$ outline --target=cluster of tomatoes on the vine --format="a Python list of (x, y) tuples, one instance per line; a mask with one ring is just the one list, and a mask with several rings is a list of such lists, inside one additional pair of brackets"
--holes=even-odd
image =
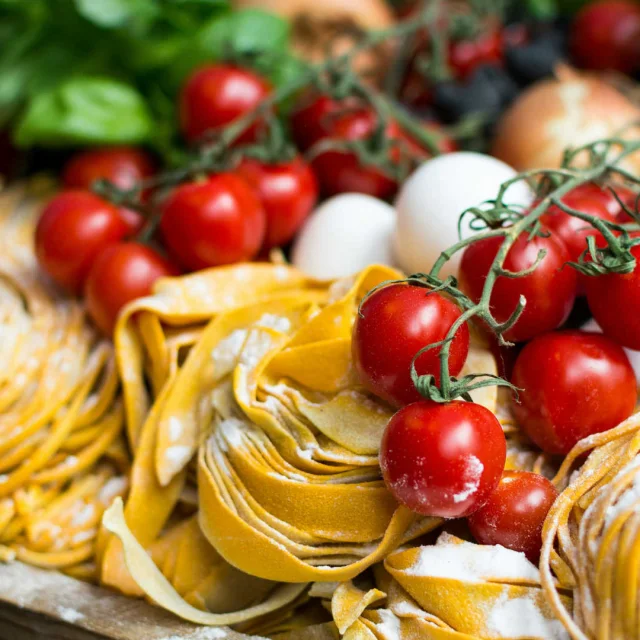
[[(268, 163), (246, 156), (228, 170), (210, 173), (176, 185), (158, 199), (151, 188), (142, 190), (141, 199), (151, 209), (149, 220), (127, 207), (117, 207), (91, 192), (91, 185), (101, 178), (126, 191), (153, 182), (156, 169), (153, 159), (141, 149), (119, 147), (90, 150), (76, 154), (63, 170), (62, 181), (65, 190), (54, 197), (43, 212), (36, 233), (36, 253), (40, 266), (56, 283), (76, 295), (84, 292), (90, 316), (106, 334), (111, 334), (120, 309), (131, 300), (149, 294), (154, 281), (160, 277), (264, 257), (270, 249), (288, 244), (314, 207), (319, 196), (355, 191), (383, 198), (391, 197), (399, 185), (380, 168), (364, 164), (353, 150), (324, 148), (307, 161), (301, 154), (324, 140), (353, 141), (370, 138), (379, 120), (371, 106), (351, 100), (340, 102), (323, 95), (304, 95), (290, 120), (291, 134), (298, 150), (285, 160)], [(210, 64), (195, 71), (185, 82), (180, 98), (181, 129), (187, 141), (194, 143), (255, 111), (273, 90), (269, 83), (251, 70), (228, 64)], [(406, 145), (416, 157), (429, 157), (414, 140), (391, 121), (385, 131), (387, 138)], [(233, 146), (259, 143), (266, 123), (260, 116), (234, 140)], [(400, 162), (400, 148), (391, 147), (391, 162)], [(442, 150), (451, 150), (454, 143), (442, 135)], [(433, 129), (438, 125), (427, 123), (424, 128)], [(152, 243), (139, 240), (151, 236)]]
[[(354, 364), (364, 387), (399, 409), (386, 428), (379, 457), (386, 484), (398, 501), (420, 514), (448, 518), (468, 517), (471, 530), (480, 543), (500, 544), (525, 553), (534, 561), (540, 552), (542, 523), (558, 492), (544, 476), (522, 471), (504, 472), (507, 444), (500, 424), (492, 412), (478, 404), (456, 400), (440, 403), (422, 398), (412, 379), (411, 366), (415, 358), (415, 372), (441, 385), (440, 353), (442, 342), (463, 313), (453, 298), (410, 282), (387, 285), (365, 297), (353, 331)], [(614, 428), (633, 413), (638, 397), (635, 373), (623, 348), (640, 349), (640, 260), (632, 273), (584, 277), (566, 263), (577, 262), (586, 247), (586, 237), (593, 234), (599, 247), (607, 244), (595, 227), (552, 206), (543, 216), (538, 233), (522, 232), (510, 248), (491, 292), (490, 307), (493, 318), (501, 324), (510, 317), (522, 296), (527, 299), (525, 309), (514, 325), (503, 333), (505, 339), (518, 344), (511, 349), (517, 354), (510, 381), (519, 391), (513, 394), (512, 409), (522, 433), (549, 455), (566, 455), (580, 439)], [(619, 201), (611, 191), (590, 182), (572, 190), (561, 199), (565, 205), (607, 221), (632, 222), (620, 201), (635, 208), (636, 196), (622, 186), (616, 190)], [(480, 301), (484, 284), (504, 237), (494, 236), (471, 242), (462, 253), (458, 287), (474, 304)], [(579, 296), (585, 293), (592, 313), (605, 334), (561, 329)], [(452, 377), (459, 376), (469, 352), (469, 327), (461, 321), (449, 347), (448, 370)], [(531, 269), (538, 260), (538, 267), (522, 277), (511, 277), (507, 274)], [(634, 256), (640, 258), (640, 246), (631, 249)], [(435, 346), (415, 357), (427, 345)]]

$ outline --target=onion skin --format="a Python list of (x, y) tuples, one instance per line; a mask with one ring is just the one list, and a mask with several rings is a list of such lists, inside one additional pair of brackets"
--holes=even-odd
[[(329, 45), (332, 55), (340, 55), (346, 53), (358, 39), (358, 33), (385, 29), (393, 25), (395, 21), (393, 13), (385, 0), (234, 0), (234, 7), (238, 9), (257, 8), (277, 14), (291, 22), (292, 46), (294, 52), (302, 58), (314, 63), (322, 62), (326, 58)], [(354, 67), (360, 72), (380, 78), (384, 72), (390, 57), (388, 43), (383, 43), (378, 46), (363, 52), (357, 56)]]
[[(567, 68), (559, 70), (559, 78), (542, 80), (523, 93), (505, 113), (499, 123), (491, 154), (520, 171), (543, 168), (555, 168), (561, 165), (564, 149), (583, 145), (597, 140), (620, 135), (621, 129), (631, 124), (640, 122), (640, 110), (616, 89), (593, 74), (579, 74)], [(630, 156), (625, 162), (625, 167), (640, 172), (640, 153)], [(627, 128), (622, 136), (626, 138), (637, 138), (640, 134), (640, 126)]]

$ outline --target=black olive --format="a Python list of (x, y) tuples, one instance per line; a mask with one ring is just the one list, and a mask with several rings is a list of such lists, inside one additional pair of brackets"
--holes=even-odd
[(523, 86), (552, 75), (556, 65), (566, 59), (566, 35), (558, 28), (549, 27), (532, 32), (533, 39), (527, 44), (517, 47), (507, 47), (505, 51), (505, 61), (507, 68), (513, 77)]
[(433, 105), (439, 118), (447, 123), (455, 122), (468, 115), (482, 113), (489, 122), (495, 120), (509, 103), (515, 98), (518, 92), (518, 86), (502, 68), (494, 65), (484, 65), (477, 68), (469, 79), (465, 83), (455, 82), (446, 82), (436, 85), (433, 96)]

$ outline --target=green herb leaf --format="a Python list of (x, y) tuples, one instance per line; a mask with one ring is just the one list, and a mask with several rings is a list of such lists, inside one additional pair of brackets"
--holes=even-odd
[(52, 146), (63, 144), (138, 144), (148, 140), (153, 129), (152, 119), (143, 97), (134, 87), (115, 79), (92, 77), (77, 77), (69, 80), (52, 90), (40, 94), (32, 100), (14, 132), (16, 144), (25, 147), (33, 145)]
[(135, 19), (146, 18), (153, 16), (160, 10), (156, 0), (75, 0), (77, 10), (83, 17), (97, 25), (107, 28), (119, 27)]
[(248, 9), (230, 13), (213, 23), (210, 28), (201, 34), (201, 42), (217, 60), (231, 55), (240, 57), (272, 51), (284, 51), (287, 47), (289, 35), (289, 23), (278, 16), (258, 9)]
[(179, 87), (186, 76), (193, 68), (205, 63), (223, 60), (238, 61), (246, 61), (259, 72), (268, 76), (277, 66), (279, 61), (274, 59), (274, 54), (283, 55), (287, 50), (290, 26), (287, 22), (278, 16), (256, 9), (248, 9), (229, 13), (208, 22), (188, 41), (184, 50), (168, 71), (173, 88)]
[(558, 12), (558, 9), (556, 0), (527, 0), (527, 6), (530, 14), (535, 18), (541, 20), (550, 20), (556, 17)]

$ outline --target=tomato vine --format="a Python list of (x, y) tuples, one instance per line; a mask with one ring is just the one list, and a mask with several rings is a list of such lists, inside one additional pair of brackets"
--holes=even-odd
[[(487, 209), (475, 207), (462, 213), (460, 223), (469, 214), (486, 229), (460, 241), (442, 253), (429, 272), (410, 275), (404, 282), (443, 292), (452, 297), (464, 311), (451, 327), (446, 337), (439, 343), (428, 345), (415, 356), (412, 367), (412, 378), (417, 389), (424, 397), (440, 402), (447, 402), (457, 397), (469, 398), (470, 391), (493, 384), (514, 388), (509, 382), (499, 377), (485, 374), (468, 375), (458, 379), (449, 375), (449, 350), (455, 335), (461, 325), (473, 319), (489, 327), (496, 336), (500, 345), (510, 346), (503, 336), (521, 317), (527, 302), (523, 296), (507, 320), (500, 322), (493, 315), (490, 303), (492, 293), (498, 277), (520, 278), (531, 274), (545, 257), (545, 251), (540, 251), (535, 262), (528, 269), (517, 272), (508, 271), (503, 266), (508, 252), (521, 233), (540, 233), (539, 219), (554, 205), (567, 214), (581, 219), (599, 231), (607, 242), (605, 247), (597, 247), (594, 237), (587, 237), (587, 245), (578, 263), (569, 263), (569, 266), (588, 276), (595, 277), (607, 273), (628, 274), (636, 268), (636, 261), (630, 249), (640, 243), (640, 237), (631, 233), (640, 229), (639, 196), (633, 210), (612, 191), (621, 206), (634, 222), (627, 224), (607, 221), (569, 207), (562, 202), (562, 197), (583, 184), (621, 178), (625, 183), (640, 187), (640, 178), (620, 166), (626, 157), (640, 152), (640, 141), (630, 141), (619, 137), (588, 144), (566, 152), (562, 167), (558, 169), (544, 169), (522, 172), (502, 185), (496, 198)], [(455, 278), (451, 276), (443, 280), (439, 276), (441, 269), (452, 256), (472, 244), (491, 237), (502, 237), (503, 241), (487, 275), (480, 300), (476, 303), (459, 289)], [(536, 184), (540, 198), (528, 212), (522, 212), (509, 207), (505, 202), (507, 191), (513, 184), (524, 181)], [(434, 384), (433, 376), (419, 376), (415, 369), (415, 361), (423, 351), (440, 347), (440, 386)], [(587, 165), (581, 168), (576, 166), (578, 159), (584, 160), (586, 154), (588, 158)]]

